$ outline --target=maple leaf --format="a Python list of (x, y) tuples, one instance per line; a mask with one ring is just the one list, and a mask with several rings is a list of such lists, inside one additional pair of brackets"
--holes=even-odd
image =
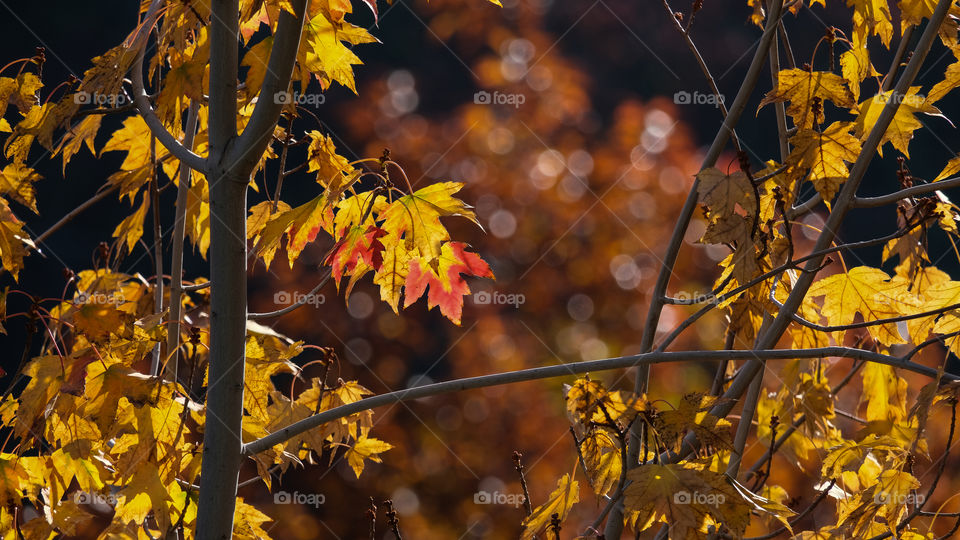
[(790, 165), (811, 171), (809, 177), (825, 202), (829, 205), (842, 183), (846, 181), (849, 174), (847, 163), (855, 161), (860, 153), (860, 141), (849, 133), (852, 126), (851, 122), (835, 122), (822, 132), (811, 129), (799, 131), (790, 141), (794, 148), (787, 160)]
[(694, 538), (697, 531), (705, 532), (710, 524), (726, 527), (736, 535), (742, 534), (748, 523), (750, 509), (738, 492), (728, 483), (726, 475), (706, 470), (697, 470), (681, 464), (664, 465), (647, 463), (630, 470), (626, 477), (633, 482), (625, 489), (624, 496), (625, 514), (634, 531), (644, 531), (659, 522), (669, 524), (669, 538)]
[[(254, 249), (256, 254), (263, 259), (268, 268), (271, 263), (274, 255), (280, 244), (281, 238), (286, 234), (288, 239), (287, 246), (287, 254), (289, 263), (291, 267), (307, 243), (314, 240), (320, 231), (327, 227), (328, 223), (332, 222), (333, 214), (323, 193), (310, 201), (300, 206), (274, 215), (257, 232), (261, 236)], [(262, 214), (265, 208), (261, 207), (257, 214)], [(248, 218), (261, 219), (254, 214)]]
[[(246, 76), (246, 102), (248, 103), (259, 94), (267, 71), (267, 68), (274, 40), (274, 36), (267, 36), (247, 51), (240, 65), (248, 68)], [(273, 99), (275, 96), (263, 96), (264, 99)]]
[(900, 420), (906, 417), (906, 400), (907, 382), (898, 376), (893, 367), (871, 362), (862, 369), (863, 388), (860, 398), (860, 403), (866, 403), (865, 419), (869, 422), (875, 421)]
[[(110, 138), (100, 152), (101, 157), (105, 152), (120, 151), (126, 151), (127, 153), (120, 168), (124, 171), (131, 171), (138, 170), (151, 164), (150, 147), (150, 142), (152, 135), (149, 128), (143, 118), (138, 115), (133, 115), (124, 120), (122, 128), (113, 132)], [(159, 160), (165, 157), (167, 153), (163, 145), (157, 144), (156, 149), (157, 159)]]
[(61, 154), (62, 158), (62, 171), (65, 175), (65, 170), (67, 165), (72, 158), (80, 149), (85, 144), (92, 155), (96, 156), (97, 154), (94, 146), (95, 138), (99, 130), (103, 116), (94, 114), (86, 117), (75, 126), (72, 126), (64, 137), (55, 153)]
[(377, 463), (382, 462), (378, 454), (388, 451), (394, 447), (390, 444), (378, 439), (361, 436), (349, 449), (346, 454), (347, 460), (358, 479), (364, 468), (364, 459), (368, 459)]
[(140, 206), (131, 214), (123, 219), (123, 221), (115, 228), (112, 236), (123, 242), (126, 247), (128, 253), (132, 253), (134, 247), (143, 235), (143, 228), (146, 215), (150, 205), (148, 194), (144, 192)]
[(717, 397), (694, 393), (684, 395), (676, 409), (658, 411), (654, 423), (654, 428), (663, 441), (674, 448), (679, 449), (682, 443), (682, 439), (688, 430), (692, 430), (707, 447), (720, 449), (732, 447), (729, 430), (730, 422), (707, 412), (717, 401)]
[(411, 305), (422, 296), (429, 286), (428, 301), (429, 310), (438, 305), (442, 314), (457, 325), (461, 323), (463, 296), (471, 294), (469, 287), (461, 275), (464, 274), (479, 277), (495, 278), (490, 268), (477, 254), (466, 251), (467, 245), (459, 242), (446, 242), (441, 248), (439, 257), (430, 262), (421, 257), (412, 259), (409, 264), (409, 270), (405, 284), (405, 308)]
[[(944, 76), (944, 79), (936, 83), (926, 95), (925, 101), (931, 103), (937, 102), (943, 98), (951, 91), (960, 85), (960, 60), (959, 60), (947, 66)], [(960, 47), (953, 47), (954, 55), (960, 54)]]
[(357, 177), (354, 173), (354, 169), (347, 159), (337, 154), (335, 146), (331, 137), (327, 136), (315, 130), (305, 133), (310, 140), (307, 152), (308, 172), (317, 172), (317, 181), (331, 191), (327, 198), (333, 201), (339, 200), (340, 195), (353, 183), (347, 181), (351, 176), (354, 181)]
[(936, 0), (902, 0), (897, 4), (901, 12), (901, 25), (902, 31), (911, 26), (920, 24), (924, 18), (928, 18), (932, 15), (937, 4)]
[(853, 41), (857, 43), (865, 43), (870, 35), (879, 35), (884, 46), (888, 47), (893, 34), (892, 20), (887, 0), (847, 0), (847, 7), (854, 7), (853, 22), (854, 29)]
[[(921, 87), (911, 87), (903, 97), (894, 117), (880, 141), (877, 151), (882, 157), (882, 145), (889, 141), (895, 148), (909, 158), (908, 147), (914, 131), (922, 126), (915, 115), (921, 113), (936, 116), (943, 116), (940, 110), (931, 104), (917, 93)], [(857, 136), (863, 141), (868, 137), (879, 117), (882, 110), (891, 99), (893, 91), (889, 91), (874, 96), (862, 102), (857, 106), (858, 116), (855, 124)]]
[(359, 58), (340, 41), (344, 36), (339, 36), (338, 29), (326, 14), (320, 13), (305, 23), (297, 59), (299, 65), (302, 88), (306, 88), (309, 81), (309, 74), (316, 76), (324, 90), (328, 89), (332, 81), (338, 82), (356, 93), (353, 70), (352, 66), (362, 64)]
[(238, 497), (234, 514), (234, 527), (232, 537), (237, 540), (269, 540), (269, 536), (266, 531), (262, 528), (262, 525), (272, 520), (270, 517), (255, 508), (255, 507), (244, 502), (243, 499)]
[(162, 482), (156, 464), (145, 462), (139, 465), (130, 480), (118, 494), (118, 503), (116, 507), (116, 518), (124, 522), (142, 523), (148, 514), (157, 509), (157, 514), (164, 513), (167, 503), (173, 502)]
[(479, 225), (474, 212), (462, 201), (453, 197), (465, 184), (455, 182), (442, 182), (425, 187), (412, 194), (397, 199), (380, 213), (380, 218), (384, 220), (382, 227), (390, 234), (399, 237), (403, 236), (407, 243), (408, 250), (414, 247), (420, 250), (420, 255), (429, 261), (440, 255), (441, 242), (451, 239), (449, 234), (440, 221), (440, 217), (453, 216), (462, 216)]
[(36, 203), (36, 195), (34, 183), (43, 178), (33, 169), (18, 163), (10, 163), (0, 171), (0, 195), (3, 195), (21, 204), (38, 214)]
[(32, 108), (26, 115), (14, 128), (4, 145), (5, 156), (19, 163), (25, 162), (34, 141), (38, 142), (46, 149), (53, 153), (54, 149), (53, 135), (56, 130), (63, 127), (68, 127), (70, 119), (76, 114), (80, 107), (70, 95), (57, 102), (48, 102)]
[(109, 477), (109, 473), (101, 462), (83, 456), (89, 456), (92, 446), (91, 441), (80, 439), (72, 442), (54, 451), (50, 456), (52, 468), (57, 476), (61, 488), (67, 488), (75, 478), (82, 491), (95, 492), (100, 490), (106, 485), (100, 476)]
[(24, 467), (20, 462), (20, 457), (14, 454), (0, 453), (0, 504), (5, 506), (12, 501), (19, 502), (24, 488), (27, 484), (29, 479), (29, 475)]
[[(842, 326), (851, 324), (859, 313), (865, 321), (873, 321), (905, 315), (913, 312), (911, 297), (906, 294), (907, 284), (902, 280), (891, 280), (890, 276), (881, 270), (864, 266), (852, 268), (847, 272), (833, 275), (814, 283), (808, 293), (813, 297), (824, 296), (824, 301), (821, 313), (831, 326)], [(895, 323), (888, 323), (868, 327), (870, 334), (881, 343), (888, 346), (906, 342)]]
[(532, 513), (524, 519), (523, 524), (524, 529), (521, 535), (521, 540), (529, 540), (545, 530), (550, 525), (553, 515), (557, 514), (560, 521), (565, 520), (573, 505), (579, 502), (579, 483), (571, 478), (569, 474), (566, 474), (558, 480), (557, 487), (549, 496), (545, 503), (534, 508)]
[(381, 300), (387, 303), (393, 309), (394, 313), (399, 313), (398, 306), (403, 288), (409, 273), (410, 261), (416, 256), (416, 252), (408, 250), (402, 242), (388, 237), (383, 240), (384, 248), (380, 268), (376, 270), (373, 281), (380, 289)]
[(621, 445), (615, 436), (611, 434), (610, 430), (598, 428), (590, 431), (581, 441), (580, 450), (584, 461), (584, 465), (590, 476), (591, 483), (597, 496), (607, 495), (618, 483), (622, 470)]
[(0, 119), (5, 115), (9, 104), (13, 104), (22, 113), (26, 113), (32, 108), (38, 104), (37, 93), (43, 86), (42, 81), (35, 74), (28, 72), (23, 72), (15, 78), (5, 77), (0, 77)]
[(950, 159), (946, 165), (933, 181), (935, 182), (943, 180), (948, 178), (960, 172), (960, 155), (959, 155), (951, 159)]
[(130, 400), (145, 400), (154, 388), (149, 377), (136, 372), (128, 366), (118, 363), (112, 364), (107, 367), (101, 362), (93, 362), (88, 367), (84, 392), (87, 401), (84, 407), (84, 411), (97, 425), (105, 433), (116, 421), (119, 405), (122, 398)]
[(330, 256), (323, 263), (331, 266), (333, 279), (338, 286), (344, 274), (351, 275), (358, 269), (358, 263), (365, 263), (361, 268), (371, 268), (375, 270), (379, 269), (383, 261), (384, 245), (378, 240), (386, 234), (385, 230), (375, 227), (363, 228), (354, 226), (333, 246)]
[(122, 94), (123, 79), (131, 67), (139, 51), (124, 45), (119, 45), (92, 60), (93, 66), (85, 71), (79, 90), (92, 95), (99, 94), (105, 96), (117, 96)]
[(760, 103), (761, 108), (767, 104), (787, 101), (791, 102), (785, 111), (791, 116), (798, 127), (805, 129), (823, 121), (823, 107), (821, 107), (816, 119), (812, 113), (812, 102), (814, 97), (832, 101), (836, 106), (844, 108), (851, 108), (855, 106), (856, 102), (845, 80), (836, 74), (820, 71), (806, 71), (802, 69), (789, 69), (778, 72), (778, 81), (776, 87), (768, 93)]
[(735, 212), (737, 205), (751, 217), (756, 214), (758, 201), (756, 199), (754, 190), (750, 180), (744, 172), (740, 170), (728, 176), (714, 166), (701, 171), (697, 176), (700, 181), (698, 192), (703, 203), (710, 207), (712, 214), (719, 215), (731, 214)]
[(866, 78), (880, 75), (870, 61), (869, 50), (865, 43), (859, 44), (855, 44), (851, 49), (841, 54), (840, 61), (842, 76), (847, 81), (854, 99), (859, 101), (860, 93), (860, 85)]

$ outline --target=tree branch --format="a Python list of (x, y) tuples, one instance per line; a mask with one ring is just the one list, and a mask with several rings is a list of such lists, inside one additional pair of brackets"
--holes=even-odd
[(291, 15), (288, 11), (281, 9), (273, 44), (264, 79), (252, 116), (234, 145), (230, 150), (229, 157), (230, 161), (236, 161), (241, 170), (251, 170), (260, 159), (273, 134), (284, 105), (281, 100), (276, 99), (276, 94), (288, 90), (299, 47), (306, 14), (307, 0), (293, 0), (292, 5), (298, 16)]
[[(196, 154), (181, 144), (166, 128), (156, 114), (149, 100), (145, 89), (143, 75), (143, 67), (146, 48), (146, 39), (141, 45), (132, 69), (133, 98), (136, 109), (144, 120), (151, 132), (172, 155), (181, 161), (186, 163), (195, 170), (206, 170), (206, 159)], [(156, 21), (154, 13), (160, 2), (154, 0), (147, 15), (147, 20), (152, 20), (151, 28)]]
[(273, 312), (261, 313), (254, 313), (248, 314), (248, 320), (255, 321), (278, 317), (289, 313), (310, 302), (310, 297), (314, 295), (327, 284), (331, 276), (329, 269), (326, 274), (317, 286), (308, 293), (302, 296), (294, 303), (287, 307)]
[[(167, 335), (167, 345), (166, 354), (170, 367), (171, 380), (176, 381), (178, 374), (180, 326), (181, 312), (181, 300), (184, 290), (182, 279), (183, 267), (183, 254), (185, 238), (185, 218), (192, 170), (187, 163), (181, 161), (179, 180), (176, 203), (176, 213), (173, 238), (173, 248), (171, 266), (171, 278)], [(199, 103), (191, 101), (188, 111), (184, 141), (185, 147), (192, 150), (198, 122)]]
[[(709, 351), (654, 352), (615, 358), (576, 362), (466, 378), (409, 388), (374, 396), (346, 405), (327, 410), (297, 422), (262, 438), (244, 445), (243, 454), (249, 456), (262, 452), (297, 435), (331, 421), (390, 404), (467, 390), (535, 380), (646, 365), (675, 362), (741, 360), (755, 358), (774, 360), (807, 358), (845, 357), (889, 365), (931, 377), (937, 377), (937, 369), (910, 362), (903, 362), (901, 358), (850, 347), (825, 347), (809, 349), (737, 350)], [(944, 373), (943, 380), (960, 380), (960, 376)]]
[(897, 202), (902, 199), (950, 188), (960, 186), (960, 177), (955, 177), (937, 182), (920, 184), (907, 188), (882, 196), (861, 198), (856, 196), (851, 204), (858, 208), (867, 208), (878, 207)]

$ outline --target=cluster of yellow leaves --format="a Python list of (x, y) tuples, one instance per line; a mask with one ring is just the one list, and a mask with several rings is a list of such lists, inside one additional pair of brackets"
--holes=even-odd
[[(51, 331), (69, 334), (69, 349), (31, 359), (21, 372), (28, 384), (17, 397), (7, 396), (0, 406), (0, 421), (17, 442), (15, 454), (0, 454), (0, 500), (20, 505), (24, 499), (42, 512), (23, 526), (44, 539), (57, 533), (68, 534), (92, 523), (95, 517), (89, 505), (106, 505), (114, 511), (113, 520), (100, 538), (133, 538), (141, 528), (156, 537), (182, 525), (189, 539), (196, 516), (197, 494), (194, 485), (200, 472), (205, 406), (191, 397), (204, 390), (207, 380), (192, 388), (141, 373), (157, 343), (165, 341), (165, 328), (153, 310), (153, 287), (142, 278), (101, 269), (79, 272), (73, 297), (50, 309)], [(302, 353), (302, 344), (253, 323), (248, 327), (243, 432), (244, 441), (252, 440), (319, 412), (354, 402), (371, 393), (354, 381), (341, 381), (332, 387), (317, 378), (294, 399), (274, 385), (272, 376), (284, 373), (301, 374), (293, 359)], [(372, 413), (367, 411), (320, 426), (254, 457), (258, 471), (269, 488), (273, 468), (313, 462), (323, 454), (344, 456), (358, 476), (367, 460), (378, 462), (391, 445), (370, 436)], [(237, 508), (235, 533), (238, 537), (267, 538), (260, 526), (270, 518), (240, 501)], [(195, 341), (184, 331), (185, 355), (189, 366), (205, 365), (209, 344), (205, 331)], [(198, 291), (185, 300), (186, 309), (206, 311), (207, 291)], [(0, 519), (10, 519), (9, 506), (5, 504)]]
[[(588, 378), (581, 378), (565, 388), (566, 409), (578, 442), (588, 482), (598, 497), (610, 496), (625, 486), (625, 521), (639, 533), (658, 524), (669, 524), (671, 538), (702, 538), (711, 529), (741, 536), (749, 522), (750, 514), (756, 511), (783, 521), (793, 512), (777, 502), (753, 493), (722, 472), (731, 446), (730, 423), (708, 413), (718, 398), (699, 394), (686, 394), (677, 406), (669, 405), (659, 409), (642, 397), (623, 391), (608, 391), (602, 383)], [(579, 486), (570, 475), (565, 475), (544, 505), (537, 507), (525, 521), (524, 539), (547, 529), (554, 513), (562, 521), (579, 497)], [(690, 431), (695, 432), (710, 455), (682, 461), (674, 465), (662, 465), (654, 458), (662, 452), (679, 450), (682, 437)], [(643, 422), (645, 436), (643, 464), (628, 471), (623, 467), (624, 443), (634, 422)]]

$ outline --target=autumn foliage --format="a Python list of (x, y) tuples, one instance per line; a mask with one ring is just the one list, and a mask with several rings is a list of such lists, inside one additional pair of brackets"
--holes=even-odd
[[(427, 119), (366, 96), (353, 71), (377, 37), (352, 21), (354, 5), (343, 0), (143, 1), (136, 27), (122, 43), (93, 59), (83, 78), (57, 84), (43, 79), (44, 52), (9, 63), (0, 72), (0, 131), (5, 133), (0, 181), (0, 258), (9, 286), (0, 298), (4, 321), (24, 322), (25, 344), (0, 405), (0, 530), (3, 538), (195, 538), (203, 490), (220, 489), (230, 502), (234, 538), (271, 538), (271, 508), (243, 494), (279, 493), (295, 469), (331, 470), (344, 461), (355, 483), (379, 495), (388, 482), (414, 486), (424, 457), (436, 454), (414, 422), (377, 426), (370, 402), (399, 404), (418, 396), (432, 399), (470, 387), (492, 392), (470, 406), (524, 411), (498, 420), (485, 414), (450, 444), (482, 462), (479, 446), (501, 439), (551, 456), (534, 474), (520, 454), (496, 458), (513, 471), (525, 504), (488, 527), (490, 534), (538, 538), (618, 538), (625, 534), (663, 538), (947, 538), (960, 526), (944, 488), (956, 488), (947, 465), (955, 433), (959, 378), (947, 370), (950, 355), (960, 355), (960, 285), (928, 238), (946, 239), (956, 257), (960, 211), (943, 192), (960, 184), (960, 157), (945, 155), (929, 182), (912, 175), (909, 150), (924, 117), (941, 117), (960, 82), (960, 59), (929, 85), (916, 80), (932, 49), (960, 58), (955, 2), (871, 0), (838, 3), (845, 15), (808, 49), (789, 41), (787, 30), (800, 12), (823, 13), (828, 2), (747, 2), (760, 39), (735, 99), (718, 99), (724, 121), (708, 149), (695, 150), (673, 103), (624, 101), (602, 132), (591, 119), (586, 75), (553, 49), (539, 16), (525, 12), (515, 36), (495, 24), (500, 8), (485, 4), (480, 18), (444, 1), (428, 9), (442, 38), (492, 27), (490, 42), (505, 43), (509, 60), (481, 54), (473, 65), (485, 87), (525, 96), (513, 112), (477, 99), (442, 118)], [(238, 434), (244, 473), (234, 486), (212, 486), (199, 474), (209, 451), (208, 427), (220, 420), (207, 393), (215, 387), (212, 294), (231, 294), (203, 275), (180, 276), (185, 249), (206, 256), (237, 240), (250, 276), (289, 271), (308, 258), (313, 289), (261, 314), (243, 307), (242, 408)], [(116, 152), (122, 161), (91, 199), (114, 198), (128, 209), (86, 270), (68, 271), (61, 296), (42, 299), (18, 288), (18, 279), (38, 258), (38, 243), (70, 221), (32, 238), (26, 223), (44, 204), (32, 158), (58, 159), (63, 174), (84, 147), (97, 158)], [(430, 386), (402, 380), (405, 368), (391, 367), (380, 393), (341, 371), (357, 353), (343, 340), (308, 344), (265, 323), (296, 311), (294, 330), (317, 324), (302, 311), (331, 280), (344, 303), (377, 295), (385, 307), (374, 336), (339, 321), (323, 328), (389, 352), (444, 343), (455, 382)], [(213, 29), (227, 9), (234, 20), (240, 83), (231, 99), (238, 134), (225, 148), (250, 141), (248, 129), (274, 113), (264, 150), (236, 160), (249, 165), (245, 231), (234, 240), (213, 234), (219, 169), (215, 118), (223, 119), (222, 81), (211, 80)], [(363, 496), (343, 525), (356, 537), (413, 530), (421, 538), (460, 534), (454, 521), (471, 513), (458, 503), (433, 523), (411, 510), (400, 524), (393, 503)], [(335, 84), (361, 95), (344, 122), (366, 153), (352, 160), (298, 95), (324, 96)], [(779, 144), (780, 156), (757, 156), (737, 133), (751, 98), (777, 121), (764, 128)], [(663, 14), (689, 47), (704, 72), (708, 92), (720, 93), (691, 33), (705, 4), (699, 0), (677, 14), (665, 1)], [(840, 239), (841, 226), (866, 208), (890, 208), (894, 227), (857, 243)], [(872, 158), (898, 155), (896, 170), (869, 170), (894, 185), (875, 198), (858, 195)], [(152, 237), (152, 275), (119, 271), (119, 264)], [(536, 281), (523, 289), (527, 314), (478, 301), (475, 293), (517, 296), (527, 275)], [(159, 200), (167, 187), (177, 193), (173, 239), (164, 234)], [(564, 380), (523, 392), (502, 385), (551, 377), (542, 368), (565, 364)], [(374, 96), (413, 88), (403, 76), (369, 84)], [(438, 147), (435, 133), (463, 133), (464, 146)], [(369, 361), (375, 379), (397, 358), (384, 354)], [(273, 73), (288, 42), (293, 73)], [(552, 428), (564, 443), (558, 455), (540, 437)], [(307, 202), (284, 202), (294, 180)], [(7, 313), (7, 299), (27, 300), (25, 310)], [(603, 374), (628, 367), (634, 383)], [(858, 249), (881, 249), (878, 260), (863, 260)], [(402, 472), (378, 468), (395, 456)], [(357, 3), (380, 17), (375, 0)], [(889, 70), (875, 65), (892, 54)], [(478, 379), (493, 370), (503, 379)]]

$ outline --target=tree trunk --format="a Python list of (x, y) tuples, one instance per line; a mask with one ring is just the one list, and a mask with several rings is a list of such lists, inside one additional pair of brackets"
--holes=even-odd
[(210, 354), (203, 455), (200, 479), (200, 490), (196, 537), (201, 540), (229, 540), (232, 534), (242, 443), (241, 439), (245, 358), (245, 336), (247, 301), (246, 280), (246, 194), (248, 177), (229, 161), (229, 149), (236, 140), (239, 12), (238, 0), (214, 0), (212, 4), (209, 133), (209, 152), (206, 176), (210, 191), (211, 229), (210, 259), (211, 273)]

